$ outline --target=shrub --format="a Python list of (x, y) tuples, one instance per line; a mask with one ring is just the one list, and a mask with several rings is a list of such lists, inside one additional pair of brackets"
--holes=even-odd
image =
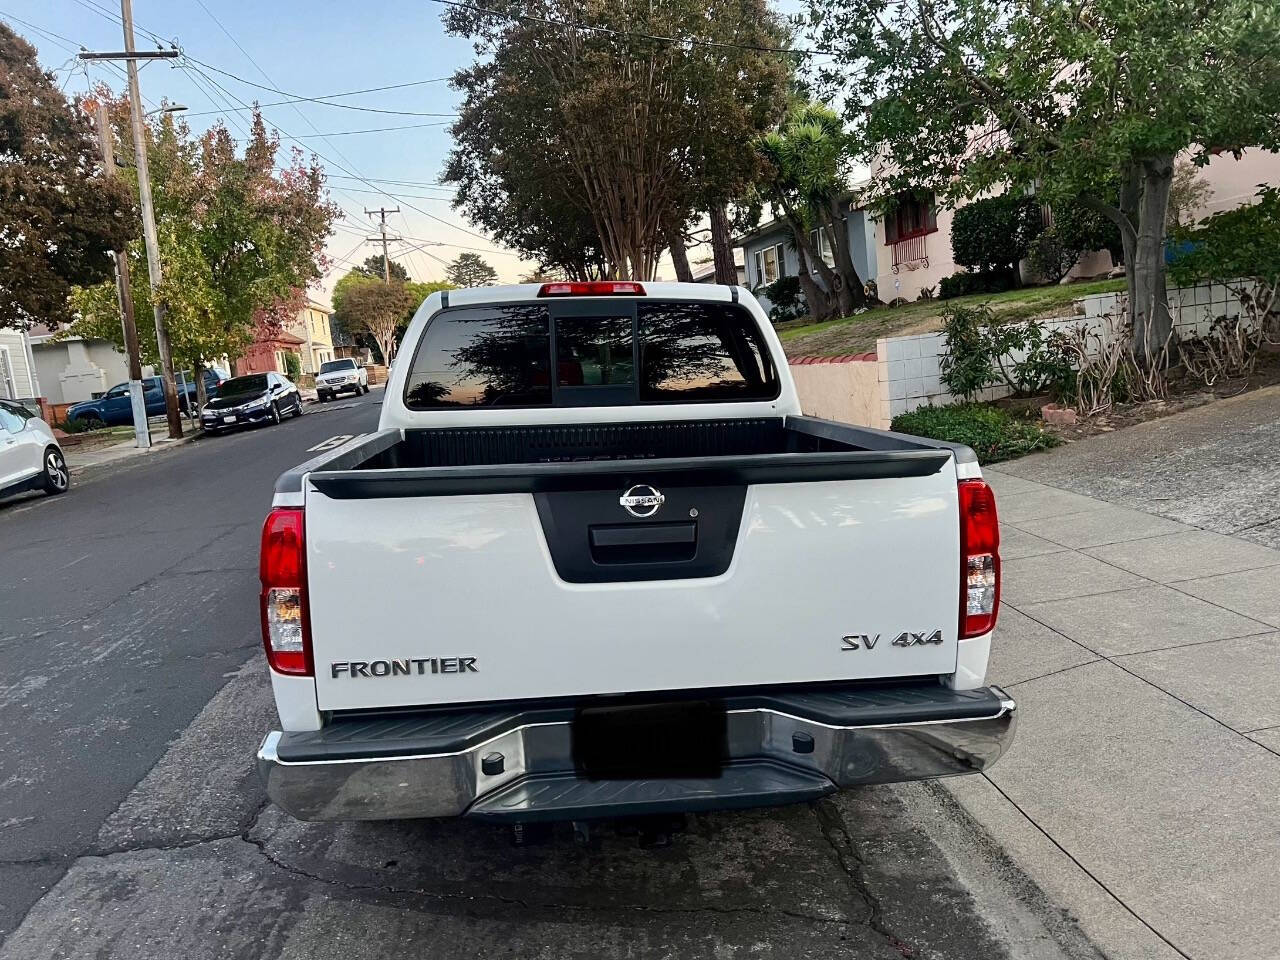
[(952, 394), (971, 400), (983, 388), (1003, 381), (1015, 395), (1026, 396), (1048, 391), (1057, 399), (1068, 399), (1073, 393), (1075, 381), (1074, 355), (1065, 336), (1048, 330), (1037, 320), (1000, 324), (987, 306), (971, 307), (951, 307), (944, 313), (943, 330), (947, 351), (940, 359), (941, 379)]
[(947, 308), (943, 318), (943, 330), (947, 351), (940, 358), (941, 380), (952, 394), (971, 400), (980, 390), (997, 382), (992, 351), (993, 345), (986, 328), (995, 321), (991, 313), (985, 306)]
[(1042, 229), (1041, 203), (1037, 198), (1013, 194), (999, 196), (975, 201), (956, 210), (952, 224), (952, 248), (955, 262), (982, 272), (1005, 271), (1016, 272), (1018, 262), (1025, 257), (1032, 242)]
[(1032, 245), (1028, 255), (1031, 267), (1038, 277), (1050, 283), (1057, 283), (1068, 273), (1078, 260), (1081, 252), (1066, 245), (1056, 224), (1045, 229), (1036, 239)]
[(772, 304), (769, 315), (770, 321), (776, 324), (795, 319), (808, 313), (808, 307), (800, 285), (799, 277), (794, 276), (785, 276), (763, 287), (761, 292)]
[(1011, 287), (1011, 281), (1008, 273), (998, 272), (958, 272), (940, 280), (937, 293), (942, 300), (975, 294), (1003, 292)]
[(983, 463), (993, 463), (1018, 457), (1034, 451), (1057, 446), (1059, 439), (1044, 430), (1039, 423), (1015, 417), (1005, 411), (988, 405), (974, 404), (957, 404), (939, 407), (925, 407), (894, 417), (891, 429), (901, 432), (969, 446)]
[(1075, 202), (1066, 202), (1053, 207), (1054, 230), (1064, 248), (1077, 251), (1077, 259), (1084, 253), (1097, 250), (1109, 250), (1117, 264), (1122, 260), (1122, 243), (1118, 226), (1106, 217)]
[(301, 364), (299, 356), (295, 353), (291, 351), (285, 351), (284, 355), (285, 375), (292, 381), (296, 381), (301, 373)]

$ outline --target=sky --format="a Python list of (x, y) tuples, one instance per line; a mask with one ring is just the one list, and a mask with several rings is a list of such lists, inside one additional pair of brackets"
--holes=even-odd
[[(387, 217), (389, 235), (405, 238), (390, 251), (416, 281), (442, 280), (446, 265), (466, 249), (479, 253), (497, 270), (500, 282), (514, 282), (537, 265), (496, 246), (450, 206), (451, 190), (437, 183), (451, 145), (448, 127), (461, 99), (446, 81), (451, 74), (475, 60), (470, 41), (444, 34), (439, 0), (213, 0), (133, 0), (138, 50), (176, 43), (196, 64), (156, 60), (143, 65), (139, 83), (149, 110), (165, 102), (186, 105), (185, 118), (196, 135), (220, 119), (239, 142), (245, 140), (249, 103), (260, 102), (265, 121), (281, 133), (282, 152), (295, 145), (315, 154), (326, 171), (331, 197), (344, 212), (326, 249), (335, 266), (309, 294), (326, 304), (333, 285), (349, 268), (382, 249), (366, 240), (377, 233), (376, 221), (365, 215), (365, 208), (401, 208)], [(125, 90), (123, 70), (104, 63), (82, 63), (75, 58), (80, 45), (94, 51), (123, 50), (119, 0), (0, 0), (0, 16), (37, 48), (41, 64), (55, 74), (68, 95), (85, 92), (90, 83), (105, 82), (118, 92)], [(276, 102), (290, 98), (273, 92), (337, 100), (344, 105)], [(710, 252), (704, 245), (688, 251), (696, 273)], [(663, 257), (658, 278), (675, 279), (669, 257)], [(336, 98), (333, 94), (406, 84), (413, 85)], [(784, 14), (799, 10), (802, 0), (779, 0)]]
[[(494, 245), (450, 207), (451, 191), (436, 184), (451, 145), (447, 126), (461, 98), (443, 79), (474, 60), (467, 40), (446, 36), (439, 20), (441, 7), (431, 0), (385, 0), (353, 4), (348, 0), (133, 0), (138, 49), (155, 49), (153, 35), (178, 44), (187, 55), (207, 66), (179, 67), (168, 61), (151, 61), (140, 72), (141, 93), (150, 110), (165, 100), (188, 106), (184, 116), (195, 134), (221, 119), (242, 143), (249, 114), (244, 105), (288, 99), (244, 81), (307, 97), (420, 81), (435, 81), (339, 99), (364, 111), (307, 102), (262, 107), (266, 122), (281, 132), (282, 151), (295, 144), (319, 155), (334, 200), (344, 211), (326, 251), (338, 263), (312, 295), (326, 304), (332, 284), (351, 267), (382, 248), (363, 239), (377, 235), (376, 222), (363, 214), (365, 208), (400, 207), (401, 213), (388, 216), (388, 234), (407, 238), (390, 248), (415, 280), (442, 280), (446, 264), (466, 249), (478, 252), (496, 269), (502, 282), (514, 282), (534, 265)], [(68, 95), (84, 92), (90, 80), (124, 90), (124, 74), (100, 63), (82, 64), (74, 58), (79, 46), (98, 51), (123, 49), (119, 0), (0, 0), (0, 17), (37, 48), (41, 65), (55, 73)], [(390, 127), (405, 128), (371, 133), (349, 132)]]

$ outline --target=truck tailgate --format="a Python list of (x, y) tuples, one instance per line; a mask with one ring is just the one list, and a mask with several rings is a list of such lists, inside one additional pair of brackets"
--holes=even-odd
[[(956, 668), (960, 573), (955, 465), (949, 463), (926, 476), (746, 484), (734, 489), (662, 485), (667, 500), (653, 522), (636, 522), (619, 507), (620, 488), (545, 494), (509, 493), (333, 498), (310, 484), (306, 491), (307, 575), (318, 706), (325, 711), (628, 692), (946, 674)], [(692, 526), (701, 560), (724, 561), (692, 564), (679, 554)], [(659, 577), (665, 557), (679, 576)]]

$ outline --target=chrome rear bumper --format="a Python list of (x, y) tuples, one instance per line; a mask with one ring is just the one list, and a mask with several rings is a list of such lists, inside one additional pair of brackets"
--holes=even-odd
[(1016, 703), (997, 687), (960, 693), (933, 686), (939, 701), (920, 701), (920, 688), (913, 688), (914, 703), (866, 704), (866, 687), (847, 693), (858, 703), (840, 703), (841, 691), (726, 699), (728, 760), (720, 777), (695, 779), (589, 780), (575, 772), (571, 712), (553, 710), (469, 711), (437, 712), (419, 719), (348, 721), (318, 734), (268, 734), (257, 753), (258, 767), (272, 802), (302, 820), (357, 820), (460, 816), (504, 820), (568, 819), (768, 805), (812, 799), (843, 787), (974, 773), (987, 769), (1006, 751), (1015, 731)]

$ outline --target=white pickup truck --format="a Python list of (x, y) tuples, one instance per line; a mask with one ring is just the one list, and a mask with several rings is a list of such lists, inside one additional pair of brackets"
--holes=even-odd
[(803, 416), (778, 338), (755, 299), (741, 288), (695, 284), (596, 282), (496, 287), (433, 293), (416, 314), (385, 393), (379, 429), (282, 475), (262, 534), (262, 631), (282, 730), (267, 733), (257, 758), (271, 800), (301, 820), (463, 816), (515, 824), (777, 804), (815, 799), (846, 786), (979, 772), (997, 760), (1014, 736), (1015, 704), (984, 679), (999, 597), (998, 530), (993, 496), (968, 448)]

